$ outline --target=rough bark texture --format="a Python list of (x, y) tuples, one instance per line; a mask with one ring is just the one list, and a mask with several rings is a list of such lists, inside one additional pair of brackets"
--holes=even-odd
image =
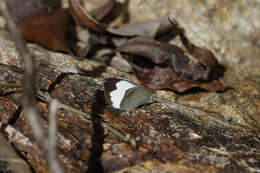
[[(104, 114), (103, 118), (113, 127), (123, 132), (128, 133), (137, 140), (138, 148), (133, 148), (110, 133), (106, 133), (99, 121), (92, 121), (71, 112), (59, 110), (58, 115), (58, 140), (59, 156), (68, 172), (104, 171), (109, 172), (185, 172), (260, 172), (260, 72), (260, 25), (259, 21), (260, 11), (260, 2), (239, 0), (235, 1), (226, 0), (213, 2), (205, 1), (175, 0), (130, 0), (129, 6), (130, 21), (156, 19), (171, 15), (176, 19), (185, 30), (191, 41), (214, 52), (217, 58), (227, 69), (223, 80), (232, 88), (224, 92), (217, 93), (194, 90), (181, 94), (177, 94), (170, 91), (157, 91), (157, 97), (169, 101), (165, 103), (154, 103), (136, 110), (119, 113), (111, 111), (111, 107), (105, 104), (102, 82), (103, 77), (116, 76), (124, 77), (136, 82), (134, 76), (121, 72), (92, 60), (79, 61), (68, 55), (52, 52), (33, 44), (29, 45), (31, 51), (36, 60), (37, 77), (36, 88), (49, 93), (63, 103), (95, 116)], [(15, 86), (22, 83), (21, 61), (15, 49), (12, 38), (7, 31), (0, 29), (0, 120), (1, 132), (36, 173), (48, 172), (47, 164), (42, 150), (33, 137), (25, 115), (19, 101), (20, 91)], [(40, 118), (47, 132), (48, 103), (38, 99), (38, 107), (44, 116)], [(0, 159), (0, 170), (7, 170), (8, 164)], [(88, 4), (96, 5), (95, 0), (89, 0)], [(173, 42), (180, 45), (178, 41)]]

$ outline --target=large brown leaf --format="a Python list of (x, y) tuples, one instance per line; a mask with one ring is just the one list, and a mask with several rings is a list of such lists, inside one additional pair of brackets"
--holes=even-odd
[[(105, 26), (100, 23), (83, 8), (79, 1), (80, 0), (69, 0), (69, 9), (72, 16), (77, 25), (81, 25), (86, 26), (91, 29), (97, 32), (99, 32), (103, 33), (107, 32)], [(110, 10), (106, 10), (109, 11), (110, 13)]]
[(154, 89), (170, 89), (174, 91), (181, 92), (183, 92), (191, 88), (199, 88), (204, 89), (208, 91), (222, 91), (226, 89), (227, 87), (219, 80), (203, 81), (199, 81), (189, 80), (177, 75), (173, 71), (170, 67), (163, 68), (158, 66), (155, 66), (152, 70), (146, 73), (142, 74), (140, 74), (136, 73), (136, 76), (139, 81), (144, 85), (149, 88)]
[(31, 16), (24, 19), (18, 21), (19, 26), (22, 34), (25, 39), (39, 44), (51, 50), (56, 51), (61, 51), (69, 53), (71, 52), (66, 40), (66, 35), (67, 25), (70, 21), (71, 17), (67, 9), (60, 9), (62, 10), (57, 10), (51, 13)]

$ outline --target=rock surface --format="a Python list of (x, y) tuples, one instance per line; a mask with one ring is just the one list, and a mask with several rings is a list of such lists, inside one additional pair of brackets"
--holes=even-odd
[[(188, 37), (193, 43), (213, 51), (217, 58), (227, 69), (222, 80), (232, 88), (220, 93), (199, 91), (195, 90), (180, 94), (169, 91), (157, 91), (157, 97), (164, 100), (164, 103), (154, 103), (136, 110), (122, 113), (118, 117), (104, 102), (102, 92), (102, 78), (110, 76), (120, 76), (136, 82), (135, 76), (118, 71), (99, 62), (86, 59), (82, 61), (77, 60), (69, 55), (49, 51), (35, 44), (29, 44), (30, 49), (37, 62), (37, 88), (47, 92), (64, 103), (94, 116), (102, 113), (108, 124), (121, 131), (129, 134), (137, 140), (139, 148), (133, 148), (128, 144), (121, 141), (111, 133), (107, 134), (100, 124), (65, 110), (59, 111), (59, 132), (58, 136), (60, 157), (68, 172), (82, 172), (91, 171), (97, 165), (106, 172), (224, 172), (260, 172), (260, 47), (260, 1), (226, 0), (217, 1), (161, 0), (130, 0), (129, 7), (130, 21), (159, 19), (169, 15), (173, 16), (185, 30)], [(47, 172), (46, 161), (40, 148), (32, 136), (26, 117), (19, 104), (20, 93), (7, 87), (1, 87), (0, 110), (1, 130), (16, 149), (32, 167), (35, 172)], [(16, 51), (12, 38), (3, 28), (0, 32), (0, 63), (6, 65), (0, 65), (0, 83), (15, 83), (20, 84), (22, 80), (21, 63), (20, 58)], [(43, 114), (42, 121), (47, 130), (47, 120), (48, 104), (40, 100), (38, 106)], [(97, 0), (89, 0), (88, 3), (95, 7)], [(179, 41), (173, 40), (175, 44), (181, 46)]]

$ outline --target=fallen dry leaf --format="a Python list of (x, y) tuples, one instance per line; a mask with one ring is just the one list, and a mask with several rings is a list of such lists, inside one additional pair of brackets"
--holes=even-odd
[(177, 21), (169, 17), (168, 20), (177, 31), (178, 35), (179, 35), (181, 40), (183, 44), (192, 56), (196, 58), (199, 62), (210, 70), (218, 69), (219, 66), (221, 66), (218, 62), (214, 55), (211, 51), (204, 48), (201, 48), (195, 45), (189, 41), (185, 34), (185, 33), (184, 29), (180, 28), (178, 25)]
[(155, 66), (152, 70), (146, 73), (142, 74), (140, 74), (136, 73), (136, 76), (139, 81), (144, 85), (149, 88), (154, 89), (170, 89), (174, 91), (181, 92), (183, 92), (191, 88), (199, 88), (204, 89), (208, 91), (222, 91), (226, 89), (227, 87), (220, 80), (204, 81), (199, 81), (189, 80), (176, 75), (170, 67), (163, 68), (158, 66)]
[(104, 26), (100, 23), (84, 9), (78, 0), (69, 0), (69, 9), (72, 16), (77, 25), (81, 25), (86, 26), (91, 29), (97, 32), (101, 32), (102, 33), (106, 32), (105, 26)]
[[(175, 26), (174, 26), (170, 23), (168, 19), (164, 19), (156, 21), (136, 22), (128, 24), (118, 28), (108, 28), (104, 25), (98, 21), (99, 19), (96, 14), (97, 12), (95, 11), (102, 11), (99, 9), (103, 9), (103, 10), (107, 16), (111, 11), (112, 7), (112, 0), (110, 0), (105, 4), (97, 10), (90, 12), (90, 13), (85, 10), (82, 6), (78, 0), (69, 0), (69, 7), (71, 14), (73, 17), (77, 25), (81, 25), (85, 26), (94, 31), (118, 37), (125, 37), (144, 36), (159, 37), (174, 31)], [(102, 17), (105, 17), (105, 15), (102, 15)]]
[(22, 34), (25, 39), (39, 44), (51, 50), (56, 51), (61, 51), (69, 53), (71, 53), (70, 49), (67, 43), (66, 38), (67, 25), (70, 21), (71, 17), (68, 10), (64, 9), (60, 9), (53, 12), (52, 13), (36, 15), (28, 17), (24, 19), (18, 21), (19, 26)]
[[(137, 72), (133, 66), (133, 69), (140, 81), (148, 87), (155, 89), (168, 88), (179, 92), (183, 92), (190, 88), (197, 87), (212, 91), (224, 90), (226, 87), (218, 80), (220, 76), (216, 75), (220, 65), (212, 52), (206, 49), (198, 47), (190, 42), (185, 35), (185, 31), (178, 24), (175, 20), (170, 18), (157, 21), (132, 23), (118, 28), (108, 28), (98, 21), (109, 15), (116, 1), (109, 0), (101, 6), (89, 13), (84, 9), (78, 0), (69, 0), (69, 10), (58, 10), (52, 13), (32, 16), (20, 21), (19, 22), (22, 33), (26, 39), (38, 43), (51, 50), (58, 51), (70, 52), (65, 36), (66, 32), (66, 27), (70, 18), (70, 12), (77, 25), (82, 25), (87, 27), (96, 32), (103, 33), (99, 36), (93, 35), (89, 38), (95, 38), (80, 53), (84, 56), (88, 54), (92, 47), (98, 44), (112, 45), (118, 47), (116, 51), (133, 55), (137, 55), (139, 62), (145, 61), (144, 58), (151, 60), (155, 65), (147, 71)], [(166, 42), (158, 41), (161, 36), (167, 36), (169, 41), (169, 39), (179, 35), (184, 45), (190, 54), (198, 60), (200, 64), (190, 64), (189, 57), (185, 55), (182, 49)]]

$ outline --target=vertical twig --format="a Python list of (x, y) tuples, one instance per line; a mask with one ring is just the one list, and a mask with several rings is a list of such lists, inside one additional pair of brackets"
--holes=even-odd
[[(56, 139), (50, 142), (49, 138), (50, 139), (56, 138), (56, 125), (51, 124), (52, 128), (55, 126), (51, 131), (50, 138), (44, 134), (42, 125), (39, 118), (40, 114), (36, 107), (35, 88), (34, 84), (35, 80), (35, 72), (34, 61), (27, 47), (25, 42), (22, 37), (20, 32), (12, 17), (8, 8), (6, 0), (0, 0), (0, 10), (6, 21), (9, 30), (14, 37), (15, 41), (16, 48), (23, 61), (24, 77), (23, 89), (24, 89), (22, 100), (23, 107), (27, 113), (27, 117), (30, 125), (32, 129), (33, 134), (37, 140), (41, 143), (46, 154), (46, 156), (52, 172), (55, 173), (63, 173), (64, 171), (63, 167), (60, 164), (58, 160), (56, 146), (53, 147), (53, 145), (56, 145)], [(52, 112), (50, 119), (55, 116)], [(55, 137), (52, 136), (55, 135)]]
[(58, 171), (56, 170), (60, 170), (60, 166), (58, 163), (57, 146), (57, 137), (56, 139), (57, 133), (57, 115), (56, 117), (59, 103), (58, 100), (53, 99), (51, 103), (50, 104), (49, 113), (48, 117), (49, 117), (48, 121), (49, 121), (48, 135), (49, 135), (48, 139), (47, 156), (47, 160), (54, 163), (50, 164), (51, 170), (55, 173)]
[[(23, 105), (26, 110), (28, 114), (28, 118), (30, 122), (39, 122), (39, 113), (35, 106), (36, 106), (36, 103), (34, 95), (35, 90), (34, 83), (34, 76), (35, 70), (34, 65), (34, 61), (27, 48), (25, 45), (25, 42), (22, 37), (17, 26), (13, 20), (13, 18), (10, 13), (7, 5), (6, 0), (1, 0), (0, 3), (0, 7), (3, 15), (5, 19), (9, 30), (13, 36), (15, 40), (15, 44), (18, 52), (22, 59), (24, 68), (24, 84), (23, 82), (24, 91), (22, 101)], [(31, 124), (32, 129), (34, 134), (37, 138), (42, 139), (44, 138), (44, 134), (42, 130), (41, 131), (42, 127), (41, 123), (40, 126), (36, 126), (35, 124)]]
[(48, 131), (50, 143), (50, 146), (52, 146), (56, 147), (56, 143), (57, 127), (57, 118), (56, 116), (58, 108), (59, 103), (58, 100), (55, 99), (54, 98), (50, 104), (49, 111), (49, 127)]

